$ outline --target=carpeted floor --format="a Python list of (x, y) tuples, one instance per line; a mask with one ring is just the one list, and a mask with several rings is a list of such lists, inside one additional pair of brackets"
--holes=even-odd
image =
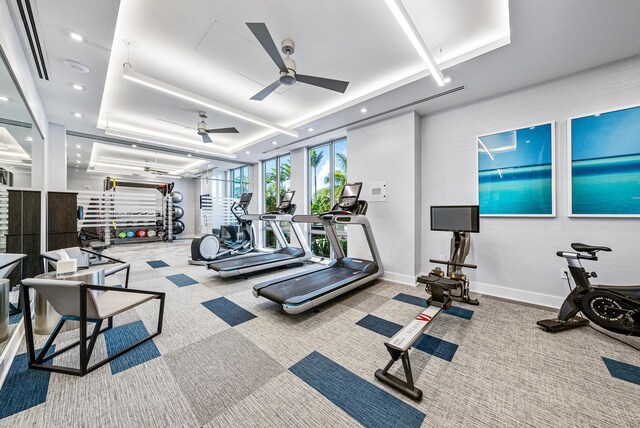
[[(269, 300), (255, 298), (251, 291), (254, 284), (296, 271), (282, 270), (240, 279), (223, 280), (205, 267), (187, 265), (189, 241), (180, 241), (170, 244), (142, 244), (111, 247), (109, 254), (132, 262), (130, 287), (167, 292), (163, 334), (83, 378), (27, 370), (24, 345), (0, 394), (0, 426), (75, 427), (264, 427), (271, 426), (326, 427), (366, 426), (377, 427), (514, 426), (559, 427), (640, 426), (640, 353), (587, 327), (554, 335), (538, 330), (535, 320), (553, 317), (552, 311), (481, 296), (479, 307), (460, 305), (439, 317), (412, 350), (411, 359), (417, 386), (424, 390), (424, 398), (419, 404), (375, 381), (374, 372), (389, 361), (383, 342), (420, 313), (426, 295), (423, 289), (382, 281), (321, 306), (319, 311), (290, 316)], [(155, 301), (116, 318), (116, 328), (99, 338), (93, 358), (108, 356), (155, 328), (157, 309)], [(76, 354), (55, 358), (55, 364), (77, 364)], [(74, 341), (77, 331), (63, 332), (57, 346)], [(109, 280), (112, 285), (124, 280), (123, 276)], [(39, 346), (47, 338), (38, 336)]]

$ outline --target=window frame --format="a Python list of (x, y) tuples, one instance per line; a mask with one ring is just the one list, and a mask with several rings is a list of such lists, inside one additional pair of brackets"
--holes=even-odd
[[(275, 166), (276, 174), (275, 179), (276, 207), (280, 204), (281, 198), (281, 184), (280, 180), (281, 170), (281, 159), (288, 158), (290, 166), (291, 164), (291, 152), (263, 160), (261, 164), (262, 168), (262, 190), (263, 188), (262, 201), (263, 211), (267, 212), (267, 200), (266, 182), (267, 172), (266, 165), (268, 162), (275, 161)], [(275, 248), (273, 247), (267, 247), (267, 242), (266, 235), (268, 224), (265, 222), (261, 222), (261, 229), (260, 234), (262, 238), (263, 246), (266, 248)], [(289, 179), (289, 188), (291, 183), (291, 176)]]

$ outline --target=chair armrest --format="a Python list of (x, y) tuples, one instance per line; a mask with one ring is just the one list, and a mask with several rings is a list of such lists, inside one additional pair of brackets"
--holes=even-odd
[(84, 252), (109, 260), (120, 263), (125, 263), (125, 262), (119, 259), (118, 259), (104, 255), (105, 254), (100, 254), (96, 252), (89, 250), (85, 248), (80, 248), (81, 251)]
[(19, 262), (27, 257), (26, 255), (22, 254), (17, 258), (16, 259), (5, 264), (1, 266), (0, 265), (0, 269), (3, 269), (9, 266)]
[(29, 278), (22, 280), (22, 284), (28, 286), (47, 285), (51, 285), (53, 281), (57, 285), (63, 285), (72, 286), (84, 284), (80, 281), (76, 281), (52, 279), (45, 279)]
[(100, 291), (107, 291), (124, 292), (142, 294), (154, 295), (158, 297), (161, 297), (165, 295), (165, 292), (161, 292), (146, 290), (123, 288), (104, 286), (88, 284), (83, 284), (82, 286), (88, 289)]
[(121, 264), (117, 264), (109, 269), (105, 269), (105, 276), (108, 276), (129, 268), (130, 268), (130, 263), (123, 263)]

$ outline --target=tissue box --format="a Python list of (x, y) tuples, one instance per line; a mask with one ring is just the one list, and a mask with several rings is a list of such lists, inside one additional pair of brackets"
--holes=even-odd
[(56, 270), (58, 274), (73, 273), (77, 271), (77, 260), (75, 259), (71, 259), (69, 260), (61, 260), (56, 263)]

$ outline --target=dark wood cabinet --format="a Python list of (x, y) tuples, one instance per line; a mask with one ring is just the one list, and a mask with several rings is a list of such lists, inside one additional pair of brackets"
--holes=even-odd
[(78, 246), (77, 215), (77, 193), (61, 192), (48, 192), (47, 204), (48, 210), (48, 232), (47, 248), (49, 251), (58, 249)]
[[(41, 230), (41, 193), (37, 191), (8, 190), (8, 232), (6, 237), (7, 253), (21, 253), (27, 255), (26, 264), (26, 273), (27, 277), (35, 277), (39, 272), (38, 261), (40, 252)], [(20, 273), (20, 269), (15, 269), (10, 276), (11, 285), (15, 284), (19, 281)]]

